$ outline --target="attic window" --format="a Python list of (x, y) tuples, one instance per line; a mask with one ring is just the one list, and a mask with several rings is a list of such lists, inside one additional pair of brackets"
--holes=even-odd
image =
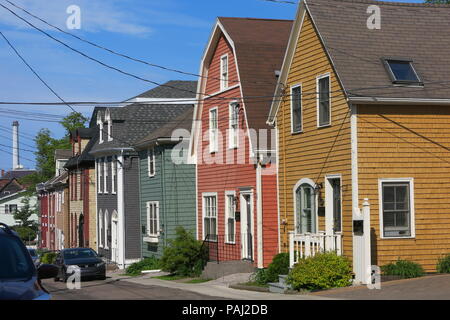
[(384, 62), (387, 69), (394, 84), (417, 84), (421, 85), (422, 83), (413, 65), (412, 60), (390, 59), (384, 59)]

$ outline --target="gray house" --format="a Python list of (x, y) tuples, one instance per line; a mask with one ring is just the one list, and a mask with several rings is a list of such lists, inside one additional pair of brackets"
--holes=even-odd
[(142, 244), (140, 211), (139, 170), (140, 162), (139, 155), (134, 146), (139, 141), (177, 117), (187, 110), (192, 108), (192, 100), (195, 99), (196, 82), (190, 81), (170, 81), (129, 100), (130, 104), (119, 108), (99, 108), (95, 110), (99, 137), (90, 154), (95, 156), (96, 168), (97, 206), (97, 235), (98, 252), (114, 263), (123, 268), (141, 259), (142, 255), (141, 244)]
[(187, 163), (190, 133), (192, 125), (193, 105), (177, 118), (151, 133), (136, 144), (136, 148), (139, 152), (140, 164), (140, 203), (142, 232), (141, 245), (143, 257), (160, 256), (167, 244), (168, 239), (174, 239), (177, 226), (181, 226), (194, 233), (196, 228), (196, 176), (195, 165)]

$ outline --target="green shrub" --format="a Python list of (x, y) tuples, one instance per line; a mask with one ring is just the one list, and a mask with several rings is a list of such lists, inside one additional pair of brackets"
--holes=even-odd
[(192, 234), (180, 226), (176, 230), (176, 238), (168, 241), (169, 243), (165, 249), (161, 258), (161, 268), (165, 271), (178, 275), (185, 276), (199, 276), (201, 273), (208, 260), (208, 248), (202, 245), (204, 242), (196, 240)]
[(126, 270), (126, 274), (128, 275), (137, 276), (135, 275), (140, 275), (142, 271), (147, 270), (155, 270), (160, 268), (160, 262), (157, 258), (153, 257), (148, 257), (138, 262), (131, 264)]
[(287, 283), (291, 285), (293, 289), (298, 290), (305, 289), (309, 290), (322, 289), (327, 289), (347, 286), (351, 284), (352, 274), (352, 270), (350, 262), (346, 257), (340, 256), (333, 252), (319, 253), (312, 257), (302, 259), (296, 264), (288, 275)]
[(54, 264), (56, 259), (57, 253), (55, 252), (45, 252), (40, 259), (41, 263), (44, 264)]
[(281, 275), (287, 275), (289, 272), (289, 253), (281, 253), (279, 254), (278, 254), (274, 257), (272, 262), (268, 266), (266, 274), (267, 282), (278, 282), (278, 276)]
[(423, 268), (417, 263), (405, 260), (398, 259), (396, 262), (393, 262), (383, 266), (381, 266), (381, 270), (384, 275), (392, 275), (399, 276), (402, 278), (413, 278), (423, 276), (425, 272)]
[(436, 268), (437, 272), (440, 273), (450, 273), (450, 254), (446, 255), (446, 256), (439, 258)]
[(268, 283), (270, 281), (267, 281), (267, 269), (258, 269), (257, 271), (252, 274), (250, 278), (250, 282), (255, 283), (259, 285), (264, 285)]

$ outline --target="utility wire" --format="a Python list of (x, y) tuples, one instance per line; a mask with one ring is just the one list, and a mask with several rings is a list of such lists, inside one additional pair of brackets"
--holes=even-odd
[(68, 104), (55, 92), (31, 66), (23, 57), (17, 50), (13, 45), (1, 31), (0, 30), (0, 34), (7, 43), (15, 53), (21, 60), (32, 72), (54, 95), (66, 105), (74, 112), (77, 113), (77, 112), (72, 106)]

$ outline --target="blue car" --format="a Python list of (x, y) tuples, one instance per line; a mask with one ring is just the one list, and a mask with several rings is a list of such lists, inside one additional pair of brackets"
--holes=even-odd
[(0, 300), (47, 300), (51, 299), (49, 292), (41, 285), (41, 280), (55, 277), (58, 271), (57, 267), (53, 265), (41, 264), (38, 269), (33, 262), (32, 257), (16, 232), (15, 232), (6, 225), (0, 222)]

